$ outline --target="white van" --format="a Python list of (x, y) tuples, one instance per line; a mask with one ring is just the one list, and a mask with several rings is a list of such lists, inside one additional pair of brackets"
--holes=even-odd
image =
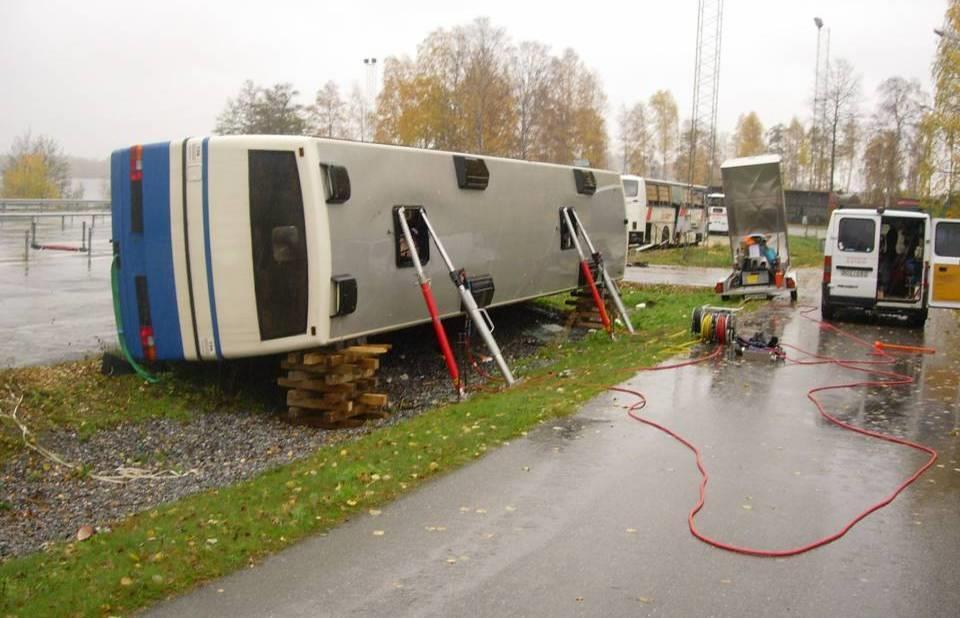
[(824, 320), (832, 320), (841, 309), (853, 309), (882, 314), (898, 314), (906, 317), (911, 325), (921, 327), (926, 320), (929, 307), (960, 309), (960, 220), (932, 219), (926, 213), (900, 210), (881, 210), (860, 209), (839, 209), (832, 212), (825, 242), (821, 311)]

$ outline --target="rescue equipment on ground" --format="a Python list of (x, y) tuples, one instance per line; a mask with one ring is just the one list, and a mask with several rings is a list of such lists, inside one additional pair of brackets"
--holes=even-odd
[(695, 308), (692, 314), (691, 325), (691, 332), (705, 342), (723, 345), (736, 341), (736, 319), (735, 312), (730, 308), (705, 306)]

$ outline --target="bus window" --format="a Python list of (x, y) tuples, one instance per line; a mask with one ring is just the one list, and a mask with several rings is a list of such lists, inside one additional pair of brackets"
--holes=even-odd
[(308, 274), (303, 200), (296, 157), (293, 151), (250, 150), (248, 154), (250, 213), (255, 294), (261, 341), (303, 334), (307, 331), (308, 297)]
[(623, 182), (624, 196), (630, 198), (637, 197), (639, 193), (639, 182), (635, 180), (624, 180)]

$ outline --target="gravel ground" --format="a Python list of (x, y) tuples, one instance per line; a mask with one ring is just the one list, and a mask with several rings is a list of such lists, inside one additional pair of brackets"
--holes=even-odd
[[(324, 444), (365, 434), (376, 422), (360, 428), (331, 431), (287, 424), (276, 414), (237, 411), (200, 414), (186, 422), (160, 419), (103, 430), (83, 442), (71, 430), (42, 434), (39, 442), (71, 462), (81, 462), (87, 470), (108, 475), (121, 466), (136, 466), (157, 472), (170, 469), (189, 473), (180, 478), (161, 480), (138, 480), (120, 485), (95, 480), (54, 464), (29, 451), (7, 462), (0, 471), (0, 559), (40, 550), (44, 544), (69, 539), (82, 526), (109, 527), (110, 522), (205, 489), (232, 484), (270, 468), (308, 456)], [(393, 415), (382, 423), (393, 423), (455, 398), (442, 358), (438, 354), (431, 326), (423, 326), (378, 337), (374, 341), (393, 343), (394, 349), (382, 359), (380, 374), (381, 391), (389, 394)], [(495, 335), (509, 363), (534, 352), (558, 334), (559, 315), (532, 303), (490, 311), (497, 326)], [(462, 321), (452, 319), (447, 325), (448, 336), (455, 345)], [(487, 373), (497, 373), (494, 362), (482, 363)], [(481, 380), (475, 372), (468, 377), (473, 385)], [(484, 348), (478, 337), (473, 344), (474, 351)]]

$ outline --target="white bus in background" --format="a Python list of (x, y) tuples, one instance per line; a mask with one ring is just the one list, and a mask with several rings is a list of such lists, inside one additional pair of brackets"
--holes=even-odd
[(720, 234), (725, 235), (729, 233), (729, 228), (726, 209), (724, 205), (724, 193), (711, 193), (706, 196), (706, 207), (708, 215), (708, 234)]
[(644, 225), (646, 218), (646, 203), (643, 178), (631, 175), (622, 175), (621, 180), (624, 193), (628, 246), (639, 246), (645, 244), (646, 237)]
[(647, 178), (633, 175), (622, 175), (621, 180), (624, 188), (628, 242), (632, 246), (653, 245), (694, 244), (700, 242), (707, 233), (706, 211), (704, 205), (706, 187), (695, 185), (691, 187), (685, 183)]

